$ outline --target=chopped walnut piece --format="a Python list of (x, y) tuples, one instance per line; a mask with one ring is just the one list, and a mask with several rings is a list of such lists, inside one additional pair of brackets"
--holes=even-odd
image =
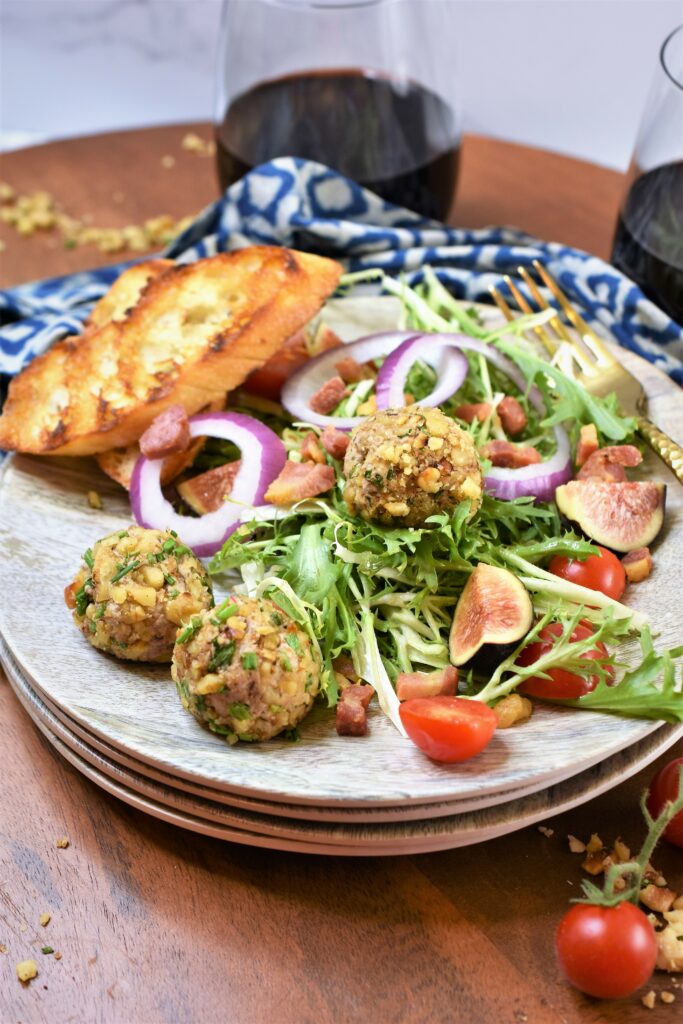
[(606, 868), (606, 863), (609, 859), (606, 855), (603, 843), (598, 834), (593, 834), (590, 839), (586, 847), (587, 856), (582, 864), (582, 868), (590, 874), (597, 875), (603, 872)]
[(660, 886), (650, 883), (641, 889), (639, 896), (640, 902), (653, 911), (660, 913), (670, 911), (676, 895), (673, 891), (664, 886)]
[(644, 995), (641, 999), (642, 1004), (649, 1009), (653, 1009), (655, 1005), (656, 999), (656, 994), (654, 990), (650, 990), (649, 992)]
[(55, 951), (54, 955), (54, 959), (57, 960), (61, 960), (62, 956), (61, 952), (57, 951)]
[(672, 1004), (675, 1000), (675, 995), (667, 990), (665, 990), (660, 993), (660, 998), (662, 1002), (666, 1004)]
[(37, 965), (34, 960), (28, 960), (20, 962), (16, 966), (16, 973), (19, 980), (24, 983), (28, 983), (38, 975), (38, 970)]
[(94, 490), (89, 490), (87, 493), (87, 498), (89, 507), (98, 510), (102, 510), (103, 506), (102, 500), (98, 492)]
[(670, 973), (683, 973), (683, 909), (669, 910), (663, 914), (666, 924), (662, 930), (657, 932), (658, 953), (656, 965), (657, 969), (664, 970)]
[(42, 927), (46, 927), (51, 920), (51, 916), (49, 912), (45, 912), (40, 915), (39, 922)]
[(549, 838), (554, 835), (554, 829), (544, 826), (538, 826), (538, 831), (546, 837)]
[(64, 836), (57, 839), (56, 843), (56, 847), (60, 849), (65, 849), (69, 847), (70, 843), (68, 837)]
[(629, 861), (631, 856), (630, 848), (625, 845), (621, 839), (617, 839), (614, 844), (612, 855), (612, 859), (617, 863), (625, 863)]
[(497, 729), (505, 729), (530, 718), (533, 710), (532, 702), (527, 698), (515, 693), (505, 697), (496, 704), (493, 710), (498, 719)]
[(586, 852), (586, 844), (573, 835), (569, 834), (568, 837), (568, 841), (570, 852), (577, 854)]

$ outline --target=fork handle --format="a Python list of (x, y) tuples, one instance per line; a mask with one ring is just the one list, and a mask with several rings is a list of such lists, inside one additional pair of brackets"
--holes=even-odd
[(672, 471), (679, 481), (683, 484), (683, 448), (645, 417), (637, 417), (637, 431), (647, 442), (650, 447)]

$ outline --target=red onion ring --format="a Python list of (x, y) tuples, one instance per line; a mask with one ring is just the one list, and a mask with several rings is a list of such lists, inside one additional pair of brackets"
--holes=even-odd
[(242, 452), (241, 466), (235, 477), (230, 496), (234, 501), (225, 503), (221, 508), (197, 518), (179, 515), (164, 497), (161, 489), (160, 478), (163, 459), (150, 460), (141, 455), (134, 468), (130, 490), (131, 503), (134, 516), (139, 525), (156, 529), (174, 529), (197, 556), (209, 556), (220, 550), (224, 542), (242, 521), (245, 505), (256, 506), (262, 505), (269, 485), (280, 473), (286, 463), (286, 449), (278, 436), (261, 422), (245, 414), (219, 412), (196, 415), (189, 420), (191, 438), (207, 436), (232, 441)]
[(397, 331), (380, 333), (361, 338), (340, 348), (334, 348), (315, 357), (294, 373), (284, 385), (281, 394), (281, 402), (295, 420), (307, 422), (323, 428), (329, 424), (340, 430), (350, 430), (363, 421), (364, 416), (338, 417), (315, 413), (310, 407), (310, 400), (321, 387), (336, 374), (336, 363), (348, 354), (361, 363), (376, 358), (386, 356), (403, 343), (419, 336), (417, 332)]
[[(400, 407), (405, 404), (404, 393), (407, 380), (411, 367), (419, 359), (431, 364), (437, 375), (437, 384), (427, 396), (414, 403), (418, 406), (438, 406), (448, 399), (460, 388), (468, 373), (468, 363), (460, 348), (444, 344), (441, 335), (420, 334), (406, 340), (387, 357), (378, 373), (375, 391), (378, 410)], [(432, 338), (437, 340), (431, 345)]]

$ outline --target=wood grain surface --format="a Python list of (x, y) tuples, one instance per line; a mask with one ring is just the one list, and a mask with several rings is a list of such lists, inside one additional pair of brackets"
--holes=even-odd
[[(654, 767), (588, 804), (549, 822), (551, 837), (533, 828), (474, 847), (401, 859), (335, 860), (243, 848), (187, 833), (155, 820), (102, 793), (53, 752), (16, 700), (5, 681), (0, 687), (4, 787), (0, 807), (0, 967), (0, 1019), (2, 1023), (209, 1024), (220, 1021), (313, 1024), (368, 1021), (442, 1024), (636, 1024), (677, 1020), (683, 993), (667, 976), (655, 975), (653, 989), (674, 991), (678, 1002), (646, 1010), (637, 996), (618, 1002), (595, 1002), (570, 989), (560, 977), (552, 953), (553, 928), (582, 877), (577, 858), (567, 850), (567, 832), (586, 838), (596, 828), (607, 842), (620, 835), (635, 848), (643, 835), (636, 801)], [(621, 185), (617, 174), (573, 161), (488, 140), (470, 139), (465, 149), (465, 166), (456, 217), (461, 224), (514, 223), (536, 233), (607, 254)], [(158, 170), (161, 156), (187, 129), (180, 127), (125, 134), (118, 147), (99, 136), (5, 156), (1, 176), (24, 190), (43, 186), (72, 205), (99, 189), (101, 217), (117, 215), (112, 197), (124, 180), (131, 184), (126, 220), (163, 212), (182, 214), (213, 197), (213, 169), (193, 156), (182, 177), (163, 179)], [(102, 263), (96, 251), (50, 249), (47, 237), (20, 239), (3, 229), (2, 282), (9, 283)], [(674, 887), (683, 888), (680, 850), (663, 845), (655, 861)], [(37, 960), (41, 974), (26, 988), (17, 981), (13, 965), (29, 956)], [(659, 374), (652, 373), (645, 384), (651, 396), (663, 385)], [(39, 952), (47, 943), (62, 954), (60, 961)], [(37, 922), (44, 910), (53, 915), (46, 929)], [(71, 840), (67, 850), (54, 845), (63, 834)], [(661, 760), (683, 754), (682, 742)]]
[[(0, 154), (0, 178), (23, 195), (46, 189), (65, 212), (99, 227), (125, 227), (165, 213), (177, 218), (197, 213), (219, 195), (213, 159), (182, 149), (182, 141), (190, 130), (209, 141), (212, 127), (201, 124), (151, 128), (144, 131), (107, 133)], [(465, 137), (459, 185), (450, 221), (458, 226), (515, 225), (537, 237), (569, 244), (608, 258), (623, 185), (623, 176), (615, 171), (534, 149), (475, 136)], [(24, 237), (0, 220), (0, 239), (7, 247), (0, 254), (0, 287), (132, 258), (132, 254), (101, 254), (92, 244), (67, 251), (61, 239), (51, 230)], [(175, 165), (167, 170), (161, 161), (171, 155)]]

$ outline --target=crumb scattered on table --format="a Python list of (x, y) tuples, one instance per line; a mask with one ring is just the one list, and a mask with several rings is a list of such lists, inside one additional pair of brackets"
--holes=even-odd
[(38, 971), (37, 964), (32, 960), (28, 960), (20, 962), (16, 966), (16, 973), (19, 980), (24, 983), (28, 983), (38, 975)]
[(42, 927), (46, 927), (49, 922), (50, 922), (51, 918), (51, 914), (48, 912), (44, 912), (40, 915), (39, 922)]
[(68, 837), (64, 836), (57, 839), (56, 843), (56, 847), (60, 849), (65, 849), (69, 847), (70, 843)]
[(164, 169), (172, 169), (175, 165), (175, 159), (172, 155), (169, 154), (162, 156), (160, 163)]
[(102, 510), (103, 506), (102, 500), (98, 492), (94, 490), (89, 490), (87, 493), (87, 498), (89, 506), (94, 509), (98, 510)]
[(57, 951), (54, 954), (54, 959), (57, 960), (61, 960), (62, 956), (61, 952)]
[(41, 948), (41, 953), (45, 955), (51, 954), (55, 952), (54, 951), (53, 947), (49, 946), (44, 946), (42, 947)]
[(538, 831), (548, 838), (552, 837), (554, 834), (554, 829), (544, 826), (538, 826)]
[(675, 995), (667, 990), (665, 990), (660, 993), (660, 998), (662, 1002), (666, 1004), (672, 1004), (675, 1000)]

